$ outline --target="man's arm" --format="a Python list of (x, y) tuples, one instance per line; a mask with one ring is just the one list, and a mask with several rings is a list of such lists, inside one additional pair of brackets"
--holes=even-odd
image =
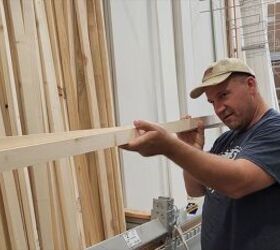
[[(205, 140), (204, 131), (204, 127), (202, 122), (198, 122), (197, 126), (198, 126), (196, 130), (184, 132), (177, 133), (177, 137), (182, 141), (200, 150), (203, 150)], [(198, 180), (191, 176), (187, 171), (188, 170), (183, 170), (183, 176), (186, 190), (188, 195), (192, 197), (199, 197), (204, 195), (206, 190), (205, 186), (201, 184)], [(192, 117), (187, 115), (181, 119), (188, 119)]]
[(185, 170), (183, 170), (183, 174), (185, 186), (186, 190), (188, 195), (192, 197), (199, 197), (204, 195), (206, 190), (205, 186), (200, 183)]
[(168, 133), (158, 125), (142, 121), (135, 121), (135, 127), (146, 132), (144, 133), (123, 147), (128, 150), (137, 151), (144, 156), (150, 156), (158, 154), (163, 154), (185, 170), (200, 183), (205, 186), (210, 187), (232, 198), (240, 198), (246, 195), (265, 188), (273, 184), (275, 181), (272, 177), (259, 167), (250, 161), (243, 159), (231, 160), (213, 154), (207, 153), (187, 144)]
[(201, 151), (194, 148), (177, 140), (178, 141), (173, 140), (170, 152), (166, 152), (166, 156), (180, 166), (184, 168), (195, 178), (206, 186), (214, 189), (232, 198), (240, 198), (246, 195), (265, 188), (273, 184), (276, 181), (262, 169), (255, 164), (245, 159), (239, 159), (235, 160), (223, 158), (223, 157)]

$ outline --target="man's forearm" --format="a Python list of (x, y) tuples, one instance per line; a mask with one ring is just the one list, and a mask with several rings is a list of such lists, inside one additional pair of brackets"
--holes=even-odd
[(219, 156), (204, 152), (197, 149), (191, 146), (186, 144), (179, 140), (172, 140), (170, 147), (170, 152), (167, 153), (166, 156), (189, 173), (191, 176), (204, 186), (213, 188), (229, 196), (235, 192), (235, 187), (240, 183), (244, 182), (244, 177), (242, 173), (242, 167), (240, 167), (236, 161), (223, 158)]
[(185, 170), (183, 170), (183, 173), (185, 185), (186, 190), (188, 195), (192, 197), (199, 197), (204, 195), (205, 193), (205, 186), (201, 184), (198, 180), (193, 177)]

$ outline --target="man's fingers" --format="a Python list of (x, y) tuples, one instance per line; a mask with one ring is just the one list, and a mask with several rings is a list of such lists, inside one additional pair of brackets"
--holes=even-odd
[(202, 120), (199, 120), (197, 123), (197, 131), (199, 132), (203, 132), (204, 130), (204, 124)]
[(137, 151), (137, 148), (135, 147), (133, 142), (129, 142), (129, 143), (122, 145), (119, 146), (119, 148), (130, 151)]
[(142, 135), (136, 138), (130, 142), (128, 144), (130, 148), (136, 149), (141, 145), (143, 145), (150, 140), (153, 136), (155, 132), (150, 131), (146, 133), (145, 133)]
[(150, 131), (132, 140), (128, 143), (124, 145), (118, 146), (121, 148), (126, 150), (135, 151), (139, 151), (144, 144), (145, 146), (147, 142), (153, 137), (156, 132)]
[(129, 148), (128, 144), (122, 144), (124, 145), (119, 145), (118, 147), (125, 150), (128, 150)]
[(153, 123), (148, 122), (143, 120), (136, 120), (135, 122), (134, 120), (134, 125), (137, 130), (152, 131), (156, 130), (160, 127), (159, 126)]
[(136, 137), (126, 144), (119, 146), (122, 149), (133, 151), (139, 151), (140, 147), (143, 145), (153, 137), (154, 133), (152, 133), (160, 128), (158, 125), (146, 121), (140, 120), (135, 120), (134, 123), (134, 125), (136, 129)]

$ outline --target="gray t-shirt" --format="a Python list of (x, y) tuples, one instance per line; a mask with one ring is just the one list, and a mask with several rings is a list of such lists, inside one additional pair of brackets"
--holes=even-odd
[(263, 169), (275, 179), (276, 183), (269, 187), (239, 199), (232, 199), (214, 190), (208, 189), (207, 190), (203, 207), (202, 228), (201, 240), (202, 250), (280, 250), (280, 114), (271, 108), (257, 123), (248, 130), (243, 132), (228, 131), (219, 137), (214, 144), (210, 152), (216, 154), (232, 159), (247, 159)]

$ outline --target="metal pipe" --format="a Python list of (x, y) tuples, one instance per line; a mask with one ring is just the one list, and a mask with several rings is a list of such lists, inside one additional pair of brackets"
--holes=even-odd
[(213, 5), (213, 0), (210, 0), (210, 12), (211, 24), (212, 38), (213, 54), (213, 58), (215, 62), (217, 59), (216, 45), (215, 28), (215, 22), (214, 18)]

